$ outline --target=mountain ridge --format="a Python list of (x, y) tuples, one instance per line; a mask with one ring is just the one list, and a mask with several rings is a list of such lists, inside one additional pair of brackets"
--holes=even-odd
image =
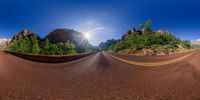
[(38, 39), (40, 44), (43, 46), (46, 39), (48, 39), (50, 43), (54, 43), (65, 42), (69, 41), (73, 43), (74, 43), (77, 48), (77, 51), (80, 53), (82, 53), (92, 49), (95, 49), (95, 47), (91, 45), (81, 32), (76, 31), (72, 29), (63, 29), (59, 28), (61, 29), (56, 29), (51, 32), (46, 36), (43, 38), (39, 38), (41, 37), (36, 34), (32, 32), (28, 29), (24, 29), (23, 31), (16, 34), (12, 37), (11, 41), (7, 43), (7, 47), (9, 47), (9, 48), (13, 46), (13, 44), (17, 41), (19, 41), (20, 37), (28, 37), (34, 35), (36, 35), (37, 39)]
[(89, 49), (94, 49), (94, 46), (89, 43), (88, 41), (81, 32), (76, 31), (72, 29), (56, 29), (54, 30), (47, 35), (44, 39), (42, 39), (43, 41), (47, 39), (48, 38), (50, 43), (54, 43), (65, 42), (68, 40), (75, 44), (77, 46), (78, 52), (86, 52), (88, 48)]

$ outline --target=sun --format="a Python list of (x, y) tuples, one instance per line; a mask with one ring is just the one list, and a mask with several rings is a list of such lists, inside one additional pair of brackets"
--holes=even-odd
[(85, 33), (84, 36), (87, 40), (88, 39), (91, 37), (88, 33)]

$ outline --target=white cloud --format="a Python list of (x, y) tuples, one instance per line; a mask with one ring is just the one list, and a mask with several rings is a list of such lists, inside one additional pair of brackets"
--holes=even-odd
[(96, 24), (96, 21), (93, 19), (88, 20), (85, 24), (88, 25), (92, 25)]
[(198, 41), (200, 41), (200, 39), (195, 40)]
[(7, 41), (10, 41), (12, 39), (4, 38), (0, 38), (0, 46), (5, 45)]
[(90, 34), (100, 31), (107, 30), (108, 28), (101, 26), (97, 27), (95, 27), (87, 30), (86, 33), (92, 33)]
[(90, 38), (88, 39), (91, 44), (96, 45), (97, 45), (101, 42), (111, 38), (114, 32), (110, 27), (104, 25), (103, 22), (99, 22), (96, 20), (92, 19), (87, 21), (82, 25), (78, 27), (82, 28), (79, 30), (84, 33), (82, 34), (86, 34), (90, 36)]

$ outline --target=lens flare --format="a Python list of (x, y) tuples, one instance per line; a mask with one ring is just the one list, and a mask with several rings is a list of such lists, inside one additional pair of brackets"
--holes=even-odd
[(87, 33), (85, 33), (84, 36), (87, 40), (88, 39), (90, 38), (90, 35)]

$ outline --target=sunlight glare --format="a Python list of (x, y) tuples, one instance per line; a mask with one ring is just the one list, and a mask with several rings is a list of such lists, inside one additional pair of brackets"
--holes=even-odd
[(87, 33), (85, 33), (84, 36), (87, 40), (88, 39), (90, 38), (90, 35)]

